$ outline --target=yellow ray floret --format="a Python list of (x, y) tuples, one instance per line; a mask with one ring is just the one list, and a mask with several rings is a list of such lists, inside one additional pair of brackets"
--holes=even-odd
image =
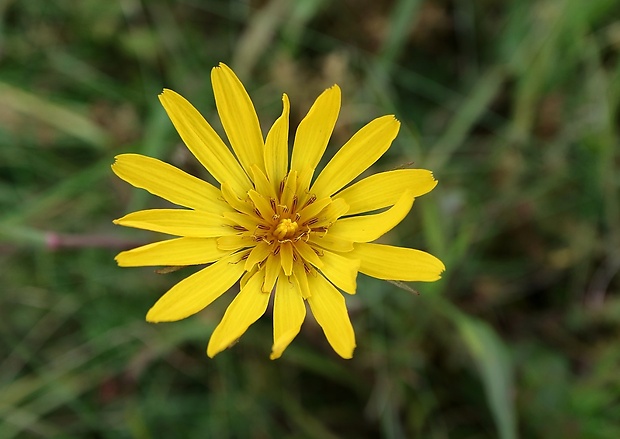
[(306, 317), (306, 302), (335, 352), (343, 358), (351, 358), (357, 344), (343, 293), (356, 294), (358, 272), (381, 279), (405, 281), (436, 281), (445, 267), (439, 259), (423, 251), (374, 243), (406, 217), (416, 198), (432, 190), (437, 183), (430, 171), (419, 169), (403, 169), (379, 173), (354, 182), (387, 151), (397, 135), (400, 124), (393, 116), (384, 116), (371, 121), (350, 138), (321, 171), (317, 169), (334, 129), (341, 105), (341, 89), (335, 84), (319, 96), (297, 128), (294, 138), (290, 164), (288, 159), (290, 102), (286, 95), (282, 96), (283, 110), (264, 140), (255, 108), (244, 86), (228, 66), (221, 64), (213, 69), (211, 77), (218, 114), (230, 145), (230, 149), (201, 115), (185, 98), (170, 90), (163, 91), (159, 99), (186, 146), (219, 184), (213, 185), (159, 160), (135, 154), (118, 155), (112, 169), (122, 180), (182, 207), (177, 209), (152, 209), (130, 213), (114, 221), (118, 225), (168, 234), (176, 237), (118, 253), (116, 260), (120, 266), (167, 266), (208, 265), (170, 288), (149, 310), (146, 317), (149, 322), (177, 321), (199, 312), (238, 283), (240, 288), (208, 342), (207, 354), (212, 357), (235, 343), (251, 325), (265, 313), (273, 293), (273, 342), (270, 359), (279, 358), (299, 332)]

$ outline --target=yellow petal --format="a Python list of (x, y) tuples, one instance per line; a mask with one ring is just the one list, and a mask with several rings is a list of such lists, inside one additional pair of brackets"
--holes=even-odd
[(323, 265), (320, 269), (323, 274), (336, 286), (347, 293), (352, 294), (356, 294), (356, 280), (360, 265), (360, 260), (350, 258), (348, 254), (344, 256), (324, 250), (321, 258)]
[(402, 221), (411, 209), (414, 198), (409, 192), (403, 194), (393, 207), (379, 214), (349, 217), (339, 220), (331, 226), (328, 232), (329, 233), (340, 238), (357, 242), (367, 242), (375, 240), (386, 233)]
[(398, 133), (400, 124), (391, 114), (375, 119), (359, 130), (334, 156), (319, 175), (312, 187), (311, 192), (316, 194), (319, 198), (332, 195), (358, 176), (378, 160), (387, 150)]
[(264, 242), (259, 242), (251, 251), (245, 263), (245, 267), (246, 271), (250, 271), (255, 265), (264, 261), (271, 252), (272, 246)]
[(262, 292), (261, 288), (264, 278), (264, 270), (260, 270), (248, 281), (228, 307), (221, 321), (214, 331), (209, 341), (207, 349), (207, 355), (212, 358), (218, 353), (227, 348), (243, 335), (250, 325), (252, 324), (265, 313), (269, 300), (270, 294)]
[(245, 272), (241, 278), (239, 284), (239, 288), (241, 289), (245, 288), (245, 286), (249, 280), (253, 277), (255, 273), (259, 271), (257, 266), (253, 266), (255, 267), (251, 270)]
[(244, 253), (238, 253), (223, 258), (209, 266), (181, 281), (164, 294), (147, 313), (146, 320), (153, 323), (180, 320), (199, 312), (211, 303), (232, 286), (241, 276), (244, 272), (243, 263), (238, 262)]
[(256, 245), (256, 240), (252, 236), (246, 235), (228, 235), (217, 238), (217, 245), (220, 250), (225, 251), (230, 251), (239, 250), (244, 248), (253, 247)]
[(281, 262), (282, 268), (285, 274), (289, 277), (292, 273), (293, 267), (293, 245), (289, 242), (285, 242), (280, 245), (280, 253), (279, 251)]
[(286, 348), (299, 332), (306, 315), (306, 308), (297, 282), (292, 282), (285, 278), (280, 278), (277, 285), (274, 302), (273, 320), (274, 330), (274, 342), (270, 359), (274, 360), (280, 357)]
[(251, 186), (250, 181), (238, 162), (217, 134), (197, 110), (184, 98), (172, 90), (164, 89), (163, 93), (159, 95), (160, 100), (177, 131), (188, 148), (219, 183), (227, 182), (237, 194), (244, 194)]
[(221, 186), (221, 192), (227, 204), (234, 208), (236, 211), (245, 213), (249, 215), (253, 214), (254, 208), (247, 198), (245, 198), (245, 193), (243, 199), (238, 196), (233, 190), (231, 186), (225, 182)]
[(325, 150), (333, 131), (340, 110), (341, 98), (340, 88), (335, 85), (326, 90), (318, 97), (306, 116), (300, 123), (297, 129), (293, 147), (291, 163), (291, 169), (300, 172), (306, 167), (314, 170), (317, 166)]
[(316, 216), (327, 206), (332, 202), (331, 198), (325, 197), (326, 198), (316, 200), (308, 204), (299, 211), (300, 216), (299, 221), (302, 224), (308, 220)]
[(286, 206), (290, 209), (293, 201), (296, 194), (297, 180), (297, 172), (293, 170), (286, 176), (281, 196), (280, 197), (280, 203)]
[(310, 236), (309, 243), (316, 245), (322, 248), (338, 252), (348, 252), (353, 250), (353, 241), (348, 240), (332, 235), (328, 233), (311, 233)]
[(265, 151), (264, 155), (266, 175), (272, 183), (275, 190), (279, 189), (280, 182), (284, 179), (288, 170), (288, 146), (289, 124), (289, 116), (290, 106), (288, 96), (284, 93), (282, 97), (283, 107), (282, 114), (274, 123), (267, 136), (265, 143)]
[(216, 105), (222, 124), (234, 151), (246, 172), (250, 175), (250, 170), (253, 164), (257, 165), (264, 172), (264, 147), (263, 138), (257, 115), (252, 102), (242, 83), (231, 69), (221, 62), (218, 67), (212, 69), (211, 76)]
[(311, 226), (315, 228), (327, 226), (328, 227), (335, 223), (338, 218), (344, 215), (348, 212), (349, 208), (348, 204), (342, 199), (338, 199), (329, 204), (325, 209), (323, 209), (317, 217), (319, 221), (315, 223)]
[(440, 275), (445, 269), (444, 264), (436, 257), (428, 253), (419, 250), (372, 243), (356, 243), (353, 251), (347, 254), (348, 257), (357, 258), (361, 261), (359, 271), (367, 275), (377, 278), (387, 280), (414, 281), (425, 281), (430, 282), (440, 279)]
[(231, 223), (221, 216), (200, 211), (177, 209), (153, 209), (138, 211), (128, 214), (121, 218), (113, 221), (115, 224), (179, 236), (210, 238), (237, 233), (231, 226)]
[(280, 273), (281, 273), (281, 266), (280, 255), (271, 254), (267, 258), (265, 266), (265, 280), (262, 289), (263, 292), (271, 292), (273, 289)]
[(424, 169), (406, 169), (383, 172), (367, 177), (336, 194), (333, 199), (344, 199), (350, 206), (348, 214), (355, 214), (379, 209), (393, 205), (405, 191), (410, 191), (414, 197), (419, 197), (429, 192), (436, 186), (437, 182), (434, 178), (432, 172)]
[(306, 199), (309, 194), (309, 188), (314, 172), (314, 168), (306, 167), (302, 168), (298, 175), (297, 180), (297, 195), (301, 205)]
[(214, 213), (219, 213), (230, 208), (221, 198), (221, 192), (212, 185), (185, 172), (169, 164), (153, 158), (136, 154), (123, 154), (115, 157), (115, 162), (112, 166), (113, 172), (122, 179), (136, 187), (144, 189), (151, 193), (175, 204), (182, 206)]
[(255, 165), (253, 165), (251, 171), (252, 180), (253, 180), (256, 191), (268, 198), (278, 198), (276, 186), (279, 190), (279, 183), (275, 186), (260, 169)]
[(293, 270), (295, 281), (296, 281), (303, 298), (306, 299), (311, 296), (311, 292), (308, 283), (308, 277), (303, 264), (297, 263), (293, 265)]
[(248, 193), (248, 194), (258, 212), (254, 211), (255, 214), (260, 213), (260, 217), (265, 220), (270, 221), (275, 213), (270, 203), (270, 200), (257, 191), (251, 190)]
[(247, 231), (255, 231), (257, 225), (261, 222), (257, 216), (252, 216), (244, 214), (237, 212), (224, 212), (222, 216), (231, 223), (235, 224), (239, 227), (243, 228)]
[(346, 359), (352, 358), (353, 352), (356, 345), (354, 331), (349, 318), (344, 297), (336, 288), (321, 275), (307, 277), (312, 294), (307, 300), (313, 314), (319, 324), (322, 328), (327, 339), (334, 350), (342, 357)]
[(215, 238), (178, 238), (169, 240), (157, 242), (119, 253), (115, 258), (119, 266), (127, 267), (146, 266), (181, 266), (211, 263), (231, 253), (230, 252), (219, 249)]
[(294, 244), (295, 249), (300, 256), (305, 261), (310, 263), (316, 267), (321, 268), (324, 263), (323, 261), (315, 251), (312, 246), (308, 245), (307, 243), (302, 240), (300, 240)]

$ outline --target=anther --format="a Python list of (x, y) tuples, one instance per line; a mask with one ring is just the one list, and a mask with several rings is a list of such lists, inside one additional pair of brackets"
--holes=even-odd
[(312, 248), (317, 255), (318, 256), (322, 257), (323, 255), (324, 257), (324, 253), (320, 250), (314, 247), (312, 247)]
[(302, 226), (309, 226), (315, 224), (319, 221), (318, 218), (315, 217), (310, 219), (309, 220), (302, 224)]
[(302, 207), (303, 208), (304, 208), (311, 204), (315, 202), (317, 198), (315, 194), (311, 194)]

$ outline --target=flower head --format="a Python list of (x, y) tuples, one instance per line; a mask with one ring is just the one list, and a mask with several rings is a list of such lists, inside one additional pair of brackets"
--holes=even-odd
[(436, 281), (445, 268), (439, 259), (423, 251), (372, 243), (399, 223), (411, 209), (414, 199), (432, 190), (437, 184), (429, 170), (409, 169), (382, 172), (348, 185), (384, 154), (398, 133), (400, 123), (392, 116), (383, 116), (372, 121), (358, 131), (314, 178), (316, 169), (329, 141), (340, 110), (340, 89), (335, 84), (320, 95), (296, 130), (290, 163), (288, 151), (289, 125), (289, 100), (283, 95), (283, 110), (264, 140), (254, 107), (243, 85), (228, 66), (221, 64), (212, 70), (212, 81), (217, 109), (230, 144), (232, 152), (195, 108), (179, 94), (167, 89), (158, 97), (186, 146), (220, 184), (219, 188), (156, 159), (136, 154), (120, 154), (111, 168), (121, 179), (187, 209), (158, 209), (137, 211), (115, 220), (116, 224), (170, 234), (178, 237), (122, 252), (115, 258), (120, 266), (177, 266), (211, 264), (173, 286), (155, 304), (145, 316), (149, 322), (177, 321), (199, 312), (240, 280), (240, 291), (229, 306), (208, 342), (207, 354), (212, 357), (232, 344), (266, 311), (271, 294), (275, 293), (273, 310), (274, 336), (271, 359), (278, 358), (299, 332), (306, 313), (306, 301), (334, 350), (344, 358), (351, 358), (355, 347), (355, 337), (342, 293), (355, 294), (357, 272), (381, 279), (408, 281)]

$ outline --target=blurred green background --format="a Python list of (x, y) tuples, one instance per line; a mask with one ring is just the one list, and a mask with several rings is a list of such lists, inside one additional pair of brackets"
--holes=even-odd
[[(618, 140), (620, 89), (620, 4), (615, 0), (412, 0), (374, 1), (274, 0), (268, 1), (2, 0), (0, 4), (0, 438), (503, 438), (620, 438), (620, 151)], [(291, 124), (295, 127), (320, 91), (337, 82), (343, 90), (343, 108), (327, 157), (368, 120), (394, 113), (403, 124), (398, 139), (373, 170), (410, 166), (432, 169), (440, 183), (433, 192), (417, 200), (410, 215), (384, 241), (424, 249), (440, 257), (448, 268), (442, 280), (433, 284), (397, 285), (359, 275), (358, 295), (346, 298), (359, 342), (353, 360), (341, 360), (329, 347), (317, 325), (310, 319), (280, 360), (270, 362), (271, 317), (262, 317), (234, 347), (211, 360), (205, 356), (206, 341), (235, 293), (230, 292), (206, 310), (180, 323), (154, 325), (144, 322), (145, 312), (170, 286), (196, 269), (158, 275), (152, 268), (120, 269), (112, 259), (119, 250), (156, 239), (155, 235), (112, 226), (111, 220), (133, 210), (164, 205), (161, 201), (115, 178), (109, 168), (115, 154), (137, 152), (166, 160), (196, 175), (206, 176), (182, 144), (156, 97), (165, 86), (189, 98), (221, 133), (210, 84), (210, 69), (222, 60), (234, 68), (252, 95), (265, 132), (281, 111), (281, 93), (291, 97)]]

